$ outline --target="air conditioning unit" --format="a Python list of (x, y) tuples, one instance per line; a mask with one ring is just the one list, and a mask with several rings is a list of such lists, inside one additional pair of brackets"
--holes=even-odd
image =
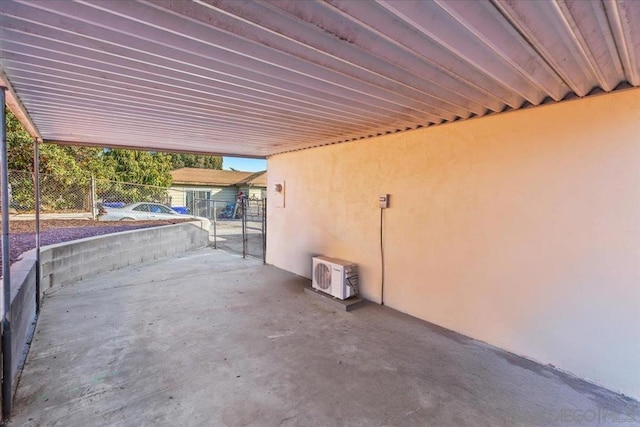
[(313, 270), (312, 287), (340, 299), (346, 299), (358, 294), (358, 272), (357, 265), (352, 263), (337, 259), (324, 256), (313, 257)]

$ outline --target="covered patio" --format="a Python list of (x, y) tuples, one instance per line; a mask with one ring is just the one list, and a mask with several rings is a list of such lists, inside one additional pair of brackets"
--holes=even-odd
[(254, 260), (247, 260), (220, 250), (203, 249), (176, 257), (125, 268), (58, 288), (45, 299), (32, 347), (17, 390), (12, 426), (163, 425), (203, 426), (208, 425), (244, 426), (251, 425), (319, 426), (350, 425), (436, 425), (443, 426), (585, 425), (636, 424), (640, 416), (640, 405), (609, 391), (458, 334), (372, 303), (352, 312), (344, 312), (303, 292), (308, 280)]
[[(86, 280), (44, 296), (33, 347), (16, 396), (16, 423), (182, 424), (358, 424), (534, 425), (565, 422), (560, 413), (596, 424), (601, 416), (617, 415), (613, 422), (639, 422), (640, 376), (640, 2), (620, 0), (479, 1), (239, 0), (165, 0), (111, 1), (0, 0), (0, 105), (9, 107), (33, 138), (36, 176), (40, 144), (53, 143), (268, 158), (266, 266), (240, 261), (223, 252), (206, 251)], [(313, 276), (311, 258), (321, 254), (358, 264), (360, 295), (372, 303), (352, 314), (334, 312), (302, 297), (300, 285)], [(11, 271), (3, 263), (3, 416), (11, 417), (15, 377), (11, 369)], [(5, 125), (0, 153), (2, 206), (8, 204)], [(8, 252), (8, 209), (3, 214), (3, 258)], [(37, 284), (29, 303), (41, 309)], [(380, 195), (391, 204), (379, 206)]]

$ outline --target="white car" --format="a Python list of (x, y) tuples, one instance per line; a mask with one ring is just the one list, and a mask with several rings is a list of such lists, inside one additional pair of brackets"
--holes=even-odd
[(103, 221), (124, 221), (147, 220), (160, 220), (183, 219), (190, 219), (202, 222), (202, 227), (208, 229), (210, 222), (207, 218), (183, 214), (178, 213), (169, 207), (161, 204), (148, 202), (140, 202), (127, 205), (120, 208), (106, 207), (102, 206), (99, 211), (98, 220)]

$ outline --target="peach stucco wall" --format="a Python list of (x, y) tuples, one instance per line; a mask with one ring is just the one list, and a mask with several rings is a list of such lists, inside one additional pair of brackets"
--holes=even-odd
[(368, 299), (380, 301), (380, 273), (378, 193), (391, 193), (391, 208), (385, 211), (385, 305), (543, 363), (550, 363), (584, 378), (635, 397), (640, 397), (640, 90), (632, 90), (364, 140), (274, 156), (268, 159), (269, 182), (286, 181), (285, 208), (268, 208), (268, 263), (310, 278), (312, 255), (323, 254), (356, 262), (360, 267), (362, 293)]

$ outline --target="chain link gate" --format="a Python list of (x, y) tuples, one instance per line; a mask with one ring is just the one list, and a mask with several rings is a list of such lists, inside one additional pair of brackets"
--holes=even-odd
[(266, 199), (249, 199), (243, 198), (243, 252), (243, 256), (249, 256), (259, 258), (266, 262)]
[(214, 248), (221, 249), (248, 257), (257, 258), (266, 261), (266, 199), (238, 198), (238, 200), (231, 202), (227, 200), (205, 199), (194, 199), (193, 204), (193, 214), (208, 218), (212, 223), (211, 238)]

